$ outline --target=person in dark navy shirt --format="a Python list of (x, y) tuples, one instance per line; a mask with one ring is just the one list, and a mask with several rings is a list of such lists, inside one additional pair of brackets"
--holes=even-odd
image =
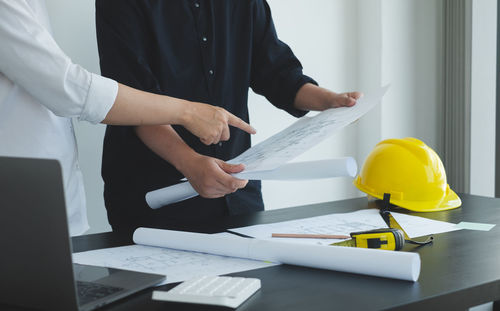
[[(352, 106), (362, 94), (355, 92), (338, 94), (319, 87), (313, 79), (303, 74), (301, 64), (287, 45), (278, 39), (267, 2), (263, 0), (96, 0), (96, 24), (101, 73), (126, 85), (151, 92), (222, 107), (245, 121), (249, 121), (247, 101), (249, 87), (266, 98), (275, 106), (299, 118), (311, 110), (319, 111), (334, 107)], [(233, 127), (214, 141), (201, 141), (182, 127), (174, 126), (107, 126), (104, 142), (102, 174), (105, 185), (104, 196), (109, 221), (114, 231), (130, 232), (141, 225), (182, 230), (200, 231), (224, 216), (264, 210), (260, 182), (240, 180), (229, 175), (245, 168), (241, 165), (231, 165), (224, 162), (237, 156), (250, 147), (250, 134)], [(150, 209), (145, 202), (145, 193), (177, 183), (185, 176), (201, 196), (154, 210)]]

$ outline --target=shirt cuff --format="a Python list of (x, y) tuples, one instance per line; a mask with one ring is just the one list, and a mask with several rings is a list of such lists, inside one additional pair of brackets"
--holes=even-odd
[(315, 80), (308, 76), (303, 74), (295, 76), (295, 81), (290, 84), (289, 94), (290, 98), (286, 101), (292, 104), (284, 109), (288, 112), (288, 113), (296, 117), (301, 117), (307, 114), (309, 111), (300, 110), (294, 107), (295, 99), (298, 92), (302, 86), (308, 83), (314, 84), (314, 85), (318, 86), (318, 84)]
[(104, 120), (115, 101), (118, 93), (118, 83), (111, 79), (92, 73), (91, 76), (91, 81), (88, 93), (83, 111), (78, 120), (85, 120), (94, 124), (100, 123)]
[(280, 84), (274, 88), (278, 91), (273, 92), (272, 97), (268, 99), (279, 108), (285, 110), (290, 114), (296, 117), (301, 117), (310, 112), (294, 108), (294, 104), (296, 96), (299, 90), (303, 85), (307, 83), (311, 83), (315, 85), (319, 85), (316, 81), (306, 75), (303, 74), (301, 68), (290, 71), (282, 76), (280, 80)]

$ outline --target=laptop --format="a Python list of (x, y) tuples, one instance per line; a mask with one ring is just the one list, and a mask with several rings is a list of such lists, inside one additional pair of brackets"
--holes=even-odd
[(164, 280), (166, 276), (100, 267), (73, 264), (71, 241), (68, 228), (61, 167), (58, 160), (0, 157), (0, 309), (4, 310), (7, 306), (25, 307), (46, 310), (83, 311), (92, 310), (159, 283)]

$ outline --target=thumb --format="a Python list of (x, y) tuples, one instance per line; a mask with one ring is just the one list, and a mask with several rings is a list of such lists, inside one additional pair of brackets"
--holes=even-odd
[(352, 97), (351, 97), (349, 93), (343, 93), (345, 94), (341, 94), (338, 102), (340, 107), (348, 107), (352, 106), (356, 103), (356, 99)]
[(350, 92), (346, 94), (348, 95), (348, 96), (356, 100), (360, 99), (364, 94), (360, 92)]
[(220, 160), (218, 163), (219, 167), (224, 171), (229, 174), (238, 173), (244, 170), (245, 168), (246, 167), (242, 164), (230, 164)]

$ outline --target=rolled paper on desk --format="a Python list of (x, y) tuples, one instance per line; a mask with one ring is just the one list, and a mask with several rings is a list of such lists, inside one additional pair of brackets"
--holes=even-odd
[(146, 228), (139, 228), (134, 232), (133, 241), (137, 244), (181, 250), (257, 260), (331, 270), (411, 281), (418, 280), (421, 263), (418, 253), (336, 246), (327, 246), (287, 243), (285, 242), (226, 236), (219, 236), (207, 234)]
[[(273, 170), (265, 171), (254, 171), (237, 173), (232, 175), (238, 178), (252, 180), (287, 180), (292, 181), (317, 179), (348, 176), (353, 177), (357, 174), (357, 164), (354, 158), (350, 157), (345, 157), (341, 158), (303, 162), (298, 162), (286, 164)], [(149, 192), (146, 195), (146, 200), (149, 206), (153, 209), (157, 209), (169, 204), (171, 204), (197, 196), (198, 194), (188, 181), (178, 184)]]

